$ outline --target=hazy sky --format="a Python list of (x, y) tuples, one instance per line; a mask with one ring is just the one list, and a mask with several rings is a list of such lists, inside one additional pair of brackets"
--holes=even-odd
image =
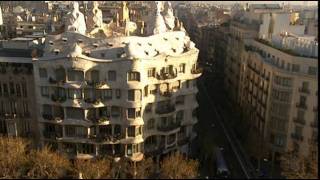
[[(204, 3), (222, 4), (226, 4), (243, 3), (250, 3), (248, 4), (256, 3), (260, 3), (267, 4), (274, 3), (272, 4), (276, 3), (281, 4), (284, 2), (286, 5), (288, 2), (292, 5), (303, 5), (303, 4), (305, 1), (202, 1)], [(317, 3), (317, 1), (307, 1), (305, 2), (308, 2), (308, 5), (316, 5)], [(196, 3), (200, 2), (200, 1), (196, 2), (198, 1), (190, 1), (188, 2)]]

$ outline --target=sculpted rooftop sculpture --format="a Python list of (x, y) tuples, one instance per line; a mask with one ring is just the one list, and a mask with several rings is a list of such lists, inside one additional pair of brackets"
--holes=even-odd
[(102, 12), (98, 7), (99, 5), (97, 1), (93, 1), (93, 8), (89, 10), (89, 12), (87, 18), (87, 27), (88, 31), (90, 31), (96, 28), (102, 28), (103, 26), (103, 19)]
[(79, 6), (78, 2), (73, 2), (72, 5), (73, 5), (73, 9), (71, 13), (67, 14), (65, 25), (66, 29), (66, 31), (77, 32), (84, 35), (86, 32), (86, 27), (85, 18), (83, 14), (79, 11)]

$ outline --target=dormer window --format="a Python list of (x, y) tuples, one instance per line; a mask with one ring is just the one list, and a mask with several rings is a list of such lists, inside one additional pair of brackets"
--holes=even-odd
[(87, 56), (91, 55), (90, 54), (90, 51), (87, 50), (83, 53)]
[(101, 53), (101, 57), (105, 57), (105, 53)]
[(63, 42), (67, 42), (67, 38), (63, 37), (65, 38), (62, 38)]
[(49, 44), (52, 45), (54, 44), (53, 41), (49, 41)]
[(166, 38), (162, 38), (166, 41), (169, 39)]
[(54, 49), (55, 56), (56, 55), (58, 55), (60, 51), (59, 49)]
[(149, 55), (149, 52), (145, 51), (144, 51), (146, 55)]
[(136, 43), (140, 46), (141, 46), (141, 43)]
[(93, 43), (93, 45), (96, 49), (98, 46), (98, 44), (97, 43)]
[(113, 45), (114, 44), (108, 43), (107, 42), (107, 46), (112, 47)]
[(179, 40), (178, 36), (177, 38), (176, 36), (176, 40)]
[(175, 54), (176, 50), (175, 47), (174, 49), (173, 47), (172, 50)]
[(82, 43), (84, 41), (82, 39), (78, 39), (78, 43)]
[(152, 43), (148, 43), (149, 46), (152, 46)]

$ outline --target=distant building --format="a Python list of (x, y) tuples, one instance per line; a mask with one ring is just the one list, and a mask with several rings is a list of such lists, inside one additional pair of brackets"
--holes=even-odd
[[(244, 17), (254, 16), (255, 21), (261, 22), (261, 26), (246, 26), (245, 23), (251, 20), (241, 17), (231, 23), (228, 52), (225, 64), (225, 88), (228, 92), (232, 101), (236, 102), (247, 116), (247, 123), (251, 125), (262, 138), (264, 146), (268, 148), (269, 155), (273, 154), (277, 157), (283, 152), (293, 149), (301, 155), (316, 158), (318, 157), (317, 139), (318, 134), (318, 104), (317, 100), (318, 92), (318, 54), (317, 50), (318, 43), (314, 37), (304, 35), (304, 25), (299, 25), (290, 24), (290, 13), (282, 12), (278, 8), (273, 8), (270, 12), (266, 10), (260, 15), (260, 9), (258, 14), (248, 16), (244, 12)], [(255, 5), (252, 9), (256, 9)]]
[(35, 95), (35, 91), (32, 60), (31, 61), (32, 51), (35, 56), (35, 49), (38, 49), (38, 53), (41, 54), (41, 44), (35, 43), (32, 41), (37, 39), (29, 38), (17, 38), (9, 41), (1, 41), (0, 56), (0, 134), (2, 135), (26, 137), (33, 141), (35, 147), (39, 142), (39, 131), (37, 121)]

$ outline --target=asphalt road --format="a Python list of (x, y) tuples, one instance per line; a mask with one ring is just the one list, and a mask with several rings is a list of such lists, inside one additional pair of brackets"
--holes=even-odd
[(222, 147), (223, 149), (222, 151), (228, 167), (231, 172), (231, 178), (247, 178), (248, 176), (243, 168), (246, 165), (242, 162), (238, 160), (241, 159), (241, 153), (237, 152), (235, 154), (232, 146), (236, 146), (235, 143), (229, 143), (230, 137), (226, 136), (226, 134), (229, 134), (223, 125), (218, 121), (222, 115), (218, 112), (214, 103), (208, 95), (212, 93), (208, 92), (204, 84), (211, 81), (206, 81), (206, 74), (203, 74), (198, 81), (198, 87), (199, 91), (197, 97), (199, 105), (198, 112), (198, 122), (195, 128), (198, 135), (196, 141), (195, 140), (196, 145), (192, 147), (196, 149), (197, 155), (201, 162), (200, 167), (200, 174), (202, 178), (208, 177), (209, 178), (215, 178), (215, 163), (213, 159), (213, 150), (215, 146)]

